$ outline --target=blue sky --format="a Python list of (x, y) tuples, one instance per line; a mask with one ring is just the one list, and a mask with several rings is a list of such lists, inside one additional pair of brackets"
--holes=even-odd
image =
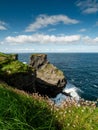
[(3, 52), (98, 52), (98, 0), (0, 0), (0, 51)]

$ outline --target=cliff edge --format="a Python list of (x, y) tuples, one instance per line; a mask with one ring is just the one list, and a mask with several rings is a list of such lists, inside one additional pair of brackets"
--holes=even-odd
[(32, 54), (30, 58), (30, 63), (29, 65), (25, 64), (21, 63), (23, 62), (18, 61), (18, 55), (12, 54), (14, 55), (0, 53), (0, 79), (4, 81), (10, 85), (19, 89), (27, 91), (31, 93), (36, 92), (40, 93), (40, 94), (49, 96), (50, 97), (54, 97), (59, 93), (60, 93), (65, 86), (67, 82), (65, 77), (62, 71), (60, 70), (52, 64), (47, 60), (47, 55), (45, 54)]

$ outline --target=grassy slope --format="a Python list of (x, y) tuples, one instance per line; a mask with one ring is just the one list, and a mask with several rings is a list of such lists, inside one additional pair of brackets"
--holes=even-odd
[(36, 96), (30, 96), (22, 91), (16, 90), (18, 89), (13, 89), (4, 84), (0, 83), (0, 130), (89, 130), (93, 129), (94, 130), (98, 130), (98, 108), (86, 107), (77, 107), (73, 105), (71, 107), (69, 104), (69, 106), (58, 109), (59, 108), (52, 107), (52, 111), (51, 112), (50, 107), (48, 104), (43, 98)]
[(33, 98), (30, 96), (17, 90), (15, 90), (11, 88), (6, 88), (4, 84), (0, 84), (0, 130), (47, 130), (51, 129), (55, 130), (55, 124), (54, 120), (52, 121), (53, 116), (50, 111), (46, 102), (42, 99), (36, 99), (36, 95), (35, 98)]
[(62, 130), (98, 130), (98, 108), (94, 108), (85, 106), (86, 107), (82, 106), (77, 107), (73, 106), (70, 106), (72, 107), (69, 107), (65, 109), (64, 108), (60, 110), (59, 111), (58, 113), (58, 109), (56, 113), (56, 114), (59, 121), (60, 122), (62, 122)]
[[(58, 108), (51, 105), (41, 97), (35, 96), (31, 96), (23, 92), (16, 89), (11, 88), (7, 85), (3, 83), (0, 82), (0, 130), (98, 130), (98, 108), (83, 106), (77, 107), (79, 106), (75, 106), (75, 104), (70, 105), (70, 103), (69, 102), (65, 103), (65, 106), (63, 103), (63, 107), (59, 109)], [(20, 72), (31, 71), (31, 70), (28, 66), (23, 64), (18, 61), (16, 61), (14, 55), (7, 55), (0, 53), (0, 74), (6, 73), (8, 74), (12, 74), (18, 72)], [(52, 108), (52, 112), (51, 110)]]

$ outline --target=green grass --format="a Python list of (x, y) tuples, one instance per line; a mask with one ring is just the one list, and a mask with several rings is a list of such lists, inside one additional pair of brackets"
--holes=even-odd
[[(84, 102), (83, 105), (77, 105), (75, 101), (71, 102), (70, 100), (64, 102), (61, 106), (62, 107), (53, 106), (55, 105), (48, 100), (50, 99), (45, 99), (37, 94), (33, 95), (35, 94), (30, 95), (26, 93), (23, 91), (19, 90), (9, 87), (6, 83), (0, 82), (0, 130), (98, 130), (98, 107), (95, 107), (95, 104), (91, 103), (92, 104), (88, 106), (88, 102)], [(29, 68), (29, 66), (22, 63), (16, 60), (16, 55), (8, 55), (1, 53), (0, 54), (0, 78), (5, 77), (11, 74), (15, 74), (23, 72), (24, 73), (33, 71), (33, 68)], [(51, 68), (51, 64), (47, 64), (46, 69), (47, 70)], [(55, 73), (58, 73), (62, 74), (59, 70), (55, 68)], [(20, 80), (15, 80), (16, 83)]]
[(46, 102), (45, 101), (40, 99), (40, 96), (39, 99), (34, 98), (34, 96), (28, 96), (28, 94), (26, 94), (20, 91), (9, 88), (3, 87), (5, 86), (4, 84), (0, 84), (0, 130), (55, 130), (56, 128), (55, 124), (55, 120), (51, 120), (53, 119), (53, 116)]
[(17, 55), (15, 54), (5, 54), (0, 52), (0, 65), (2, 65), (10, 62), (16, 60)]
[(16, 60), (17, 61), (13, 61), (8, 64), (4, 65), (1, 70), (3, 71), (1, 72), (4, 72), (5, 74), (5, 72), (9, 74), (19, 73), (22, 72), (26, 72), (31, 71), (31, 69), (27, 64), (23, 64), (23, 63)]
[(97, 108), (94, 106), (79, 106), (75, 104), (77, 103), (72, 103), (66, 102), (59, 108), (50, 103), (49, 101), (45, 99), (40, 96), (36, 95), (30, 95), (22, 91), (15, 89), (11, 88), (7, 85), (4, 83), (0, 83), (0, 130), (98, 130), (98, 108)]
[(61, 121), (62, 126), (62, 130), (98, 130), (98, 108), (94, 108), (85, 106), (77, 107), (79, 106), (72, 106), (70, 107), (69, 107), (65, 109), (64, 108), (60, 110), (60, 109), (56, 111), (56, 115), (59, 121), (60, 123)]
[(27, 64), (23, 64), (23, 63), (17, 60), (17, 55), (15, 54), (6, 54), (0, 53), (0, 74), (1, 76), (6, 75), (10, 75), (19, 73), (23, 73), (28, 72), (26, 73), (31, 72), (33, 73), (34, 72), (34, 68), (32, 68), (28, 65)]

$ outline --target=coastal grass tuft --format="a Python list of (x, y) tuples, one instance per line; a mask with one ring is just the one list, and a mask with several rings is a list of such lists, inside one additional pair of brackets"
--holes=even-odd
[(82, 105), (77, 104), (77, 102), (70, 100), (64, 102), (61, 106), (57, 106), (48, 99), (49, 98), (45, 99), (44, 98), (37, 94), (34, 94), (30, 95), (24, 92), (17, 89), (14, 89), (10, 87), (6, 84), (1, 82), (0, 85), (0, 130), (98, 130), (98, 109), (93, 102), (90, 107), (87, 103), (85, 103)]

